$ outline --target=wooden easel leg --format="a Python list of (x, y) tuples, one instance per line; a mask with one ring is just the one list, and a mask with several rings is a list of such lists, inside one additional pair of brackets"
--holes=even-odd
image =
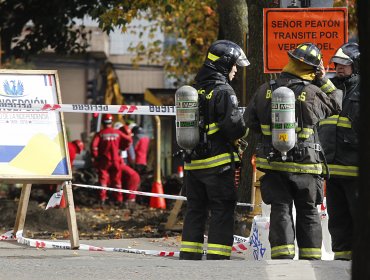
[(174, 229), (173, 228), (177, 220), (178, 213), (180, 212), (183, 202), (183, 200), (177, 200), (174, 205), (173, 209), (172, 209), (165, 225), (165, 229), (168, 230)]
[(21, 194), (20, 198), (17, 212), (16, 219), (13, 231), (14, 236), (15, 236), (17, 232), (24, 229), (24, 227), (27, 211), (30, 196), (31, 188), (32, 184), (24, 184), (22, 188)]
[(66, 200), (67, 208), (66, 206), (67, 214), (67, 218), (70, 237), (71, 249), (78, 249), (80, 245), (79, 242), (79, 237), (77, 225), (77, 221), (75, 211), (73, 196), (71, 181), (67, 182), (63, 189), (63, 192)]

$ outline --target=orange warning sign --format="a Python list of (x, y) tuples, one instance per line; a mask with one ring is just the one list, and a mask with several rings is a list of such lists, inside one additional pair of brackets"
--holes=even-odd
[[(320, 49), (323, 55), (324, 66), (327, 67), (330, 60), (337, 48), (348, 41), (348, 17), (347, 8), (268, 8), (264, 10), (264, 73), (271, 73), (280, 72), (287, 63), (288, 59), (287, 51), (293, 49), (300, 44), (306, 42), (310, 42), (316, 44)], [(330, 70), (335, 70), (332, 64)]]

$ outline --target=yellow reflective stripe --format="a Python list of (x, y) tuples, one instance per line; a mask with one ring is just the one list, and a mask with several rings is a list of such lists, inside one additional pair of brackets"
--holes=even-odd
[(212, 60), (210, 61), (215, 61), (219, 59), (220, 57), (213, 54), (209, 52), (207, 58), (208, 56), (208, 59)]
[(267, 136), (272, 135), (272, 134), (271, 130), (270, 125), (262, 125), (261, 123), (261, 128), (262, 134)]
[(213, 123), (208, 125), (207, 124), (206, 129), (209, 129), (207, 133), (207, 135), (210, 135), (215, 133), (220, 130), (217, 123)]
[(342, 251), (340, 252), (334, 252), (334, 257), (335, 261), (337, 259), (342, 259), (351, 260), (352, 258), (352, 251)]
[(322, 167), (321, 163), (315, 164), (303, 164), (291, 162), (268, 162), (266, 159), (258, 157), (256, 159), (256, 165), (257, 167), (265, 169), (281, 171), (297, 173), (319, 174), (323, 173), (322, 172)]
[(284, 256), (282, 255), (294, 256), (295, 254), (295, 245), (291, 244), (286, 245), (276, 246), (275, 246), (271, 248), (271, 257)]
[(311, 258), (315, 258), (320, 259), (321, 257), (321, 249), (319, 248), (300, 248), (299, 250), (299, 254), (300, 258), (302, 257)]
[(313, 135), (314, 131), (312, 128), (303, 128), (303, 131), (300, 130), (302, 130), (299, 126), (297, 129), (296, 127), (296, 132), (299, 132), (298, 135), (299, 138), (303, 138), (307, 139), (308, 138), (312, 135)]
[[(219, 155), (212, 157), (200, 160), (193, 160), (189, 163), (185, 162), (184, 169), (184, 170), (188, 170), (203, 169), (214, 167), (229, 163), (231, 162), (231, 155), (228, 153), (224, 153)], [(234, 157), (234, 161), (241, 161), (236, 153), (233, 153)]]
[(330, 124), (331, 125), (336, 125), (340, 127), (351, 128), (351, 122), (348, 118), (344, 117), (339, 117), (339, 115), (334, 115), (330, 117), (320, 121), (318, 126)]
[(198, 253), (201, 254), (203, 253), (203, 250), (202, 249), (198, 249), (190, 248), (181, 247), (180, 250), (182, 252)]
[(220, 255), (229, 256), (231, 255), (231, 251), (229, 252), (225, 252), (214, 250), (207, 250), (207, 254), (213, 254)]
[(202, 254), (203, 252), (203, 243), (193, 242), (186, 241), (182, 241), (180, 251), (185, 252), (198, 253)]
[(332, 124), (336, 125), (338, 121), (339, 115), (334, 115), (330, 117), (320, 121), (319, 124), (319, 126), (327, 124)]
[(344, 117), (339, 117), (339, 119), (337, 125), (338, 126), (342, 127), (351, 128), (351, 122), (348, 118)]
[(320, 89), (325, 93), (328, 93), (326, 94), (333, 92), (335, 89), (336, 91), (336, 88), (332, 82), (331, 82), (329, 78), (326, 83), (322, 86), (321, 87)]
[(229, 256), (231, 255), (232, 247), (227, 245), (215, 244), (209, 243), (207, 247), (207, 254), (215, 254), (220, 255)]
[[(359, 174), (359, 168), (356, 166), (346, 166), (342, 165), (328, 164), (328, 167), (331, 175), (351, 176), (358, 176)], [(327, 169), (323, 168), (324, 174), (326, 174), (326, 170)]]

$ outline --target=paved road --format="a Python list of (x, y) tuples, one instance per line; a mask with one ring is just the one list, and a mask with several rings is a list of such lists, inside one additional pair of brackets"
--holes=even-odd
[[(337, 261), (298, 261), (282, 260), (248, 261), (241, 255), (233, 254), (231, 261), (181, 261), (173, 257), (162, 257), (130, 253), (108, 252), (96, 252), (77, 250), (45, 249), (38, 249), (19, 244), (14, 241), (0, 241), (0, 279), (15, 279), (40, 280), (47, 279), (58, 280), (81, 279), (88, 280), (97, 279), (101, 280), (124, 279), (166, 280), (199, 279), (240, 279), (247, 280), (251, 279), (266, 280), (350, 280), (351, 262)], [(125, 248), (166, 251), (178, 251), (179, 240), (174, 238), (166, 239), (130, 239), (108, 240), (80, 240), (81, 244), (86, 244), (104, 247)]]

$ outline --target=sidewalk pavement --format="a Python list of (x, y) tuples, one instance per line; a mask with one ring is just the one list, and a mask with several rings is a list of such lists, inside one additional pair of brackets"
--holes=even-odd
[[(351, 280), (351, 262), (341, 261), (303, 261), (281, 260), (249, 261), (245, 259), (242, 254), (233, 253), (230, 261), (181, 261), (174, 257), (164, 257), (132, 253), (95, 251), (52, 249), (41, 249), (19, 244), (15, 241), (0, 241), (0, 280), (7, 279), (43, 280), (50, 279), (56, 280), (101, 279), (107, 280), (112, 279), (137, 279), (154, 280), (211, 279), (220, 279), (297, 280)], [(80, 240), (81, 244), (110, 248), (124, 248), (148, 250), (179, 252), (179, 238), (171, 237), (169, 238), (145, 239), (146, 238), (130, 239), (98, 240)]]

